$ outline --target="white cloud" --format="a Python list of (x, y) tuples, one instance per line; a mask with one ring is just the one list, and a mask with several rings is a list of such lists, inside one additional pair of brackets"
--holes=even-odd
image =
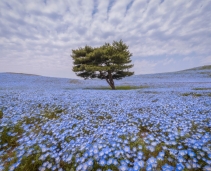
[(146, 60), (138, 60), (134, 62), (134, 68), (132, 69), (135, 73), (136, 75), (141, 74), (146, 74), (155, 73), (154, 67), (158, 64), (157, 63), (148, 61)]
[[(1, 52), (0, 61), (0, 72), (6, 71), (14, 69), (13, 65), (8, 63), (14, 59), (23, 61), (16, 68), (19, 66), (19, 70), (27, 71), (27, 65), (32, 62), (35, 68), (46, 64), (51, 71), (50, 76), (54, 68), (60, 68), (64, 67), (65, 71), (69, 72), (69, 78), (74, 75), (71, 70), (72, 63), (70, 57), (71, 49), (81, 47), (87, 44), (93, 46), (99, 46), (107, 42), (122, 39), (129, 45), (131, 51), (136, 58), (135, 65), (136, 71), (140, 66), (146, 65), (150, 68), (141, 70), (136, 73), (148, 73), (160, 71), (156, 68), (156, 64), (151, 60), (151, 56), (163, 56), (162, 60), (167, 68), (175, 60), (183, 56), (188, 57), (194, 63), (199, 60), (195, 57), (202, 57), (201, 61), (206, 61), (210, 62), (209, 58), (204, 58), (211, 54), (210, 46), (211, 42), (211, 23), (210, 14), (211, 0), (201, 1), (195, 0), (187, 1), (179, 0), (175, 1), (159, 0), (113, 0), (105, 1), (95, 0), (67, 1), (45, 0), (32, 1), (0, 0), (0, 48)], [(166, 56), (171, 56), (174, 55), (174, 59), (165, 60)], [(48, 69), (43, 68), (43, 72), (48, 74)], [(69, 70), (67, 71), (67, 66), (69, 66)]]

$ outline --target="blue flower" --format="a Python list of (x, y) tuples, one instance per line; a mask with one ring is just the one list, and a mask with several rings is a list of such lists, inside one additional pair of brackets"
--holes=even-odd
[(176, 167), (176, 171), (181, 171), (185, 168), (183, 164), (181, 163), (177, 163)]
[(202, 169), (205, 171), (211, 171), (211, 166), (209, 165), (206, 166)]
[(119, 165), (119, 170), (122, 171), (127, 171), (128, 169), (129, 168), (125, 165), (121, 165), (120, 167)]
[(130, 152), (130, 147), (129, 146), (125, 146), (124, 149), (125, 152)]
[(144, 162), (142, 159), (141, 161), (137, 161), (137, 164), (142, 168), (143, 168), (145, 163)]
[(111, 158), (107, 161), (107, 165), (112, 165), (114, 160)]
[(175, 168), (174, 167), (167, 164), (166, 163), (163, 167), (162, 165), (162, 171), (174, 171)]
[(100, 159), (99, 164), (99, 165), (104, 166), (106, 165), (106, 160), (102, 159)]
[(94, 164), (93, 159), (89, 159), (87, 162), (88, 166), (93, 166), (93, 162)]
[(147, 161), (147, 165), (151, 165), (152, 167), (156, 167), (157, 166), (157, 162), (156, 158), (152, 157), (150, 157)]

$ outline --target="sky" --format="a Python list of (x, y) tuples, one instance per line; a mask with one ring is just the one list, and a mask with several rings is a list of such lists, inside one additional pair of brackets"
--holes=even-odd
[(71, 58), (72, 49), (76, 49), (87, 45), (98, 47), (104, 44), (105, 42), (110, 43), (121, 39), (129, 46), (129, 50), (133, 55), (131, 58), (134, 66), (131, 70), (137, 75), (144, 74), (177, 71), (198, 66), (211, 65), (211, 0), (111, 0), (31, 0), (0, 0), (0, 72), (8, 72), (25, 73), (56, 77), (71, 78), (78, 78), (72, 70), (73, 62)]

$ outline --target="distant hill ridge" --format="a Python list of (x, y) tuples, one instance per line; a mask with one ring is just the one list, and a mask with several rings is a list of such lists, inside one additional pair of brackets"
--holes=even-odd
[[(201, 66), (188, 69), (178, 71), (170, 72), (159, 73), (149, 74), (152, 75), (161, 74), (176, 73), (187, 71), (194, 71), (207, 70), (211, 70), (211, 65), (203, 65), (205, 66)], [(6, 72), (4, 73), (12, 74), (16, 74), (29, 76), (42, 76), (36, 74), (21, 73), (10, 72)], [(51, 76), (43, 76), (41, 77), (49, 77)], [(139, 74), (142, 75), (149, 75), (147, 74)], [(57, 78), (59, 77), (50, 77), (52, 78)]]
[(188, 69), (182, 70), (183, 71), (196, 70), (211, 70), (211, 65), (203, 65), (205, 66), (196, 67)]

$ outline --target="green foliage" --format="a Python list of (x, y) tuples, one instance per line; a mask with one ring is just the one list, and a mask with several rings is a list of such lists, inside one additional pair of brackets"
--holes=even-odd
[(94, 48), (90, 46), (85, 46), (84, 48), (80, 48), (75, 50), (72, 50), (72, 55), (71, 55), (74, 61), (73, 71), (76, 72), (76, 75), (86, 79), (90, 78), (94, 78), (105, 79), (111, 87), (113, 89), (115, 89), (113, 79), (121, 79), (127, 76), (131, 76), (135, 73), (128, 70), (134, 66), (131, 64), (131, 59), (132, 53), (129, 52), (128, 47), (121, 39), (119, 42), (115, 41), (112, 44), (106, 43), (103, 46)]
[[(7, 171), (9, 166), (16, 162), (16, 152), (13, 151), (13, 149), (19, 145), (18, 140), (22, 135), (23, 134), (23, 130), (19, 121), (18, 123), (14, 125), (12, 124), (7, 125), (9, 126), (4, 126), (1, 131), (0, 134), (0, 151), (4, 150), (5, 151), (3, 155), (1, 156), (0, 157), (0, 161), (4, 161), (6, 162), (4, 164), (4, 165)], [(9, 158), (11, 158), (13, 159), (9, 161), (5, 161), (6, 160)]]
[(203, 70), (210, 70), (211, 69), (211, 65), (207, 65), (200, 68)]
[[(126, 86), (122, 85), (124, 86), (117, 86), (115, 87), (117, 91), (118, 90), (130, 90), (137, 89), (150, 88), (147, 86)], [(102, 90), (111, 90), (111, 88), (109, 87), (96, 87), (94, 88), (84, 88), (87, 89)]]
[(0, 110), (0, 119), (4, 118), (3, 117), (3, 112), (4, 111)]
[(188, 96), (192, 95), (194, 97), (198, 97), (202, 96), (202, 94), (194, 93), (183, 93), (182, 96)]
[(39, 158), (41, 155), (41, 148), (40, 150), (39, 146), (35, 146), (34, 149), (34, 150), (33, 154), (32, 154), (28, 156), (24, 156), (21, 161), (20, 165), (15, 169), (18, 171), (23, 171), (21, 170), (28, 171), (35, 171), (39, 170), (39, 167), (42, 166), (42, 161), (39, 160)]
[(182, 96), (189, 96), (191, 94), (189, 93), (183, 93)]
[(2, 149), (6, 149), (12, 147), (16, 147), (18, 145), (17, 141), (19, 137), (23, 132), (23, 128), (22, 130), (21, 125), (22, 124), (18, 123), (15, 125), (7, 126), (3, 127), (2, 131), (0, 133), (0, 150)]
[(192, 90), (211, 90), (211, 88), (195, 88)]

